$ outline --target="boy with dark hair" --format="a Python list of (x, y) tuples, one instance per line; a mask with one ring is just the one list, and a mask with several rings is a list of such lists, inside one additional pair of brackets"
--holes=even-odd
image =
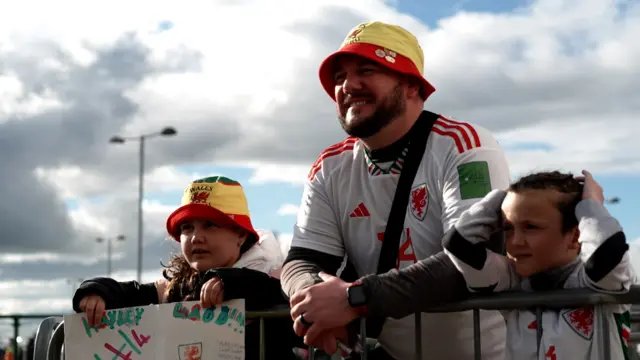
[[(463, 276), (471, 292), (496, 292), (510, 290), (539, 291), (569, 288), (589, 288), (596, 291), (615, 294), (627, 292), (636, 279), (629, 261), (628, 245), (622, 228), (603, 206), (604, 198), (602, 189), (589, 172), (583, 171), (583, 177), (574, 178), (571, 174), (552, 172), (535, 173), (524, 177), (511, 185), (507, 191), (495, 190), (463, 213), (452, 230), (442, 239), (445, 250)], [(576, 309), (544, 310), (541, 324), (536, 324), (536, 314), (529, 310), (515, 310), (503, 311), (507, 326), (507, 360), (552, 359), (597, 360), (604, 356), (602, 340), (608, 336), (610, 340), (611, 359), (628, 359), (628, 343), (630, 331), (630, 305), (607, 305)], [(481, 244), (497, 231), (504, 231), (507, 253), (506, 257), (488, 250)], [(608, 321), (609, 334), (602, 333), (602, 321)], [(542, 337), (537, 347), (537, 327), (542, 327)]]

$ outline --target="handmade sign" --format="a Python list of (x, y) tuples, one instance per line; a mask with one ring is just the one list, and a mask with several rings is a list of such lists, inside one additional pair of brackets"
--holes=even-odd
[(195, 301), (108, 310), (98, 326), (89, 326), (85, 314), (64, 315), (65, 345), (65, 359), (70, 360), (142, 360), (244, 360), (244, 348), (245, 312), (244, 300), (233, 300), (213, 308), (201, 308), (199, 302)]

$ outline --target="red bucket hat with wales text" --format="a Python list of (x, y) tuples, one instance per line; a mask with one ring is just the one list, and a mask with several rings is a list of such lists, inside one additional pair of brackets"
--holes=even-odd
[(319, 70), (320, 82), (327, 93), (335, 102), (333, 73), (334, 69), (333, 61), (340, 55), (348, 54), (361, 56), (375, 62), (380, 65), (397, 72), (414, 77), (421, 81), (422, 87), (422, 93), (425, 101), (436, 89), (423, 76), (424, 61), (424, 54), (416, 37), (402, 27), (377, 21), (373, 21), (359, 24), (351, 30), (338, 50), (326, 58), (322, 63)]

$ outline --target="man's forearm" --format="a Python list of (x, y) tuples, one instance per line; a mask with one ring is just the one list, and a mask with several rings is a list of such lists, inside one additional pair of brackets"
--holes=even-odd
[(367, 293), (367, 316), (401, 318), (417, 312), (423, 312), (437, 306), (450, 302), (463, 300), (469, 296), (464, 279), (451, 260), (443, 251), (437, 254), (401, 270), (392, 270), (382, 275), (367, 275), (361, 279)]
[(284, 264), (281, 276), (281, 280), (282, 288), (285, 294), (290, 297), (298, 291), (313, 285), (322, 281), (317, 274), (323, 270), (315, 264), (311, 262), (303, 260), (294, 260)]
[(341, 265), (342, 258), (317, 251), (303, 248), (292, 247), (285, 261), (280, 277), (283, 291), (289, 298), (298, 291), (323, 281), (317, 274), (322, 271), (331, 274), (335, 274)]

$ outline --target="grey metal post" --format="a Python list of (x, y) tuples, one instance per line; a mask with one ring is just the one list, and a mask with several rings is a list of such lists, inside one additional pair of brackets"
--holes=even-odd
[(117, 144), (122, 144), (130, 140), (135, 140), (139, 141), (139, 152), (138, 201), (138, 238), (137, 271), (137, 281), (141, 282), (142, 273), (143, 251), (143, 207), (142, 205), (144, 193), (144, 161), (145, 141), (147, 137), (164, 136), (175, 136), (177, 133), (176, 129), (172, 127), (165, 127), (160, 131), (141, 135), (134, 137), (112, 136), (109, 141), (110, 143)]
[(111, 238), (107, 238), (107, 277), (109, 277), (111, 276), (112, 266), (111, 262), (112, 260), (112, 249)]
[(143, 193), (144, 189), (143, 185), (144, 181), (144, 153), (145, 137), (140, 135), (139, 142), (139, 175), (138, 198), (138, 254), (137, 265), (137, 281), (141, 284), (143, 253)]
[(13, 341), (13, 345), (12, 343), (14, 356), (15, 359), (18, 355), (18, 340), (19, 334), (20, 320), (18, 316), (14, 316), (13, 319), (13, 328), (14, 332)]

